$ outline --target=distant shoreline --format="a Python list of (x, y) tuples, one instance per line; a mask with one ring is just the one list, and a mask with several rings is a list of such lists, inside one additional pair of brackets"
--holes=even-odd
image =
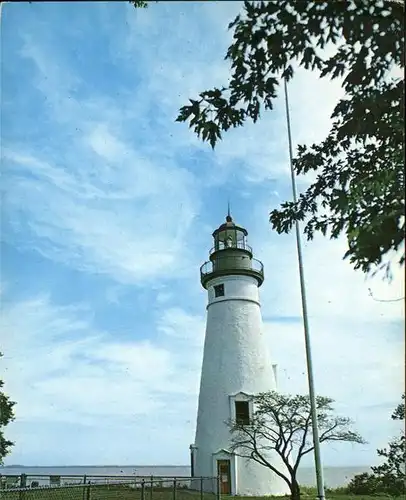
[(110, 467), (119, 468), (131, 468), (129, 467), (141, 468), (145, 467), (146, 468), (157, 467), (170, 468), (189, 467), (189, 465), (182, 464), (178, 465), (159, 464), (151, 465), (153, 464), (143, 465), (117, 465), (113, 464), (101, 465), (43, 465), (16, 465), (12, 464), (10, 465), (6, 465), (0, 466), (0, 469), (5, 468), (112, 468)]

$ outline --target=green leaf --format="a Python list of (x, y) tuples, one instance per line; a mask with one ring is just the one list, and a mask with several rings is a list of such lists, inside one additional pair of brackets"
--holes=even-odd
[[(369, 272), (385, 267), (390, 252), (401, 248), (405, 236), (403, 217), (405, 207), (404, 182), (404, 78), (394, 78), (390, 73), (394, 67), (404, 73), (404, 36), (402, 8), (394, 2), (370, 3), (352, 1), (350, 10), (347, 2), (301, 2), (282, 0), (278, 2), (245, 2), (241, 12), (228, 27), (233, 30), (233, 40), (225, 55), (230, 65), (229, 86), (208, 90), (180, 109), (177, 121), (188, 122), (194, 132), (213, 148), (222, 137), (219, 132), (244, 125), (247, 119), (256, 122), (267, 111), (272, 110), (281, 76), (287, 80), (294, 78), (293, 63), (297, 61), (306, 68), (317, 68), (323, 78), (342, 79), (343, 96), (338, 100), (332, 115), (332, 125), (322, 141), (309, 147), (299, 147), (293, 164), (297, 175), (303, 175), (311, 170), (316, 172), (316, 179), (295, 204), (285, 203), (270, 213), (270, 221), (277, 233), (290, 232), (296, 220), (305, 221), (305, 235), (311, 240), (317, 231), (336, 239), (342, 232), (348, 236), (348, 249), (344, 256), (358, 269)], [(332, 55), (324, 60), (319, 49), (329, 43), (335, 45)], [(399, 258), (399, 264), (404, 265), (404, 252)]]

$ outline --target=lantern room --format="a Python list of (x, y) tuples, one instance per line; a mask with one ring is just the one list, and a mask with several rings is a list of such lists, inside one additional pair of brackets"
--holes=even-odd
[(214, 247), (211, 253), (230, 248), (237, 248), (245, 250), (252, 251), (250, 247), (246, 244), (247, 230), (244, 228), (236, 225), (230, 215), (227, 215), (226, 220), (220, 227), (213, 232), (214, 243)]

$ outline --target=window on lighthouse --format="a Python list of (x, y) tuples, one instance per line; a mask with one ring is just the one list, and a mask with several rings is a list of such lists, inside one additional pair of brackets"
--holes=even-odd
[(215, 297), (225, 296), (224, 289), (224, 284), (222, 284), (214, 286)]
[(248, 401), (235, 401), (235, 407), (236, 423), (240, 425), (249, 425), (250, 421), (249, 409), (249, 405)]

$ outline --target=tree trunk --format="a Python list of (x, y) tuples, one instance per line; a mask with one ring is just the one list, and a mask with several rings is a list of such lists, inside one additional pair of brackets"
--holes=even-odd
[(290, 484), (291, 494), (291, 500), (300, 500), (301, 496), (300, 487), (296, 479), (296, 477), (293, 477), (291, 480), (291, 486)]

